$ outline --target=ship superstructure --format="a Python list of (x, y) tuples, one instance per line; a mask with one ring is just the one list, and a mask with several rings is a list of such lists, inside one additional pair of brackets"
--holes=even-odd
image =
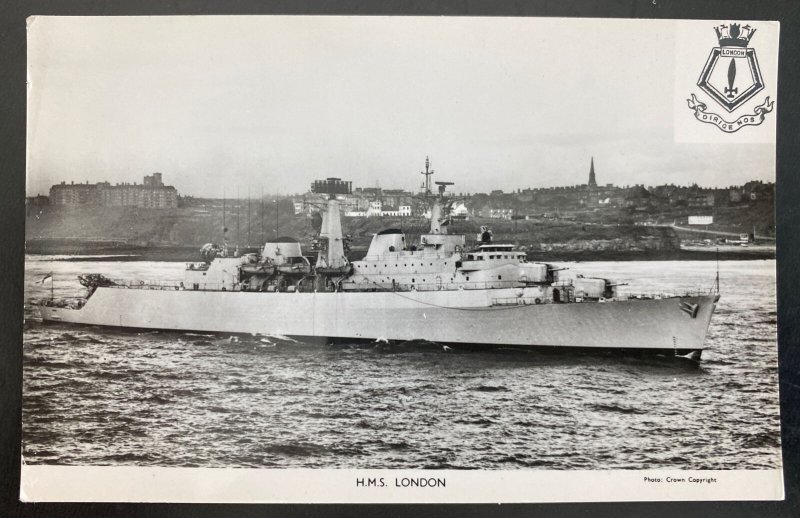
[(348, 239), (342, 232), (337, 195), (348, 194), (351, 183), (328, 177), (311, 185), (323, 218), (314, 245), (316, 260), (304, 256), (299, 242), (287, 237), (266, 243), (259, 253), (231, 256), (226, 246), (205, 245), (201, 251), (202, 262), (187, 264), (182, 283), (167, 285), (142, 281), (115, 281), (95, 275), (83, 276), (90, 295), (78, 307), (62, 307), (50, 300), (40, 306), (43, 320), (123, 327), (262, 334), (342, 340), (430, 341), (454, 346), (561, 347), (647, 350), (699, 358), (709, 323), (719, 296), (716, 292), (650, 297), (617, 294), (619, 284), (603, 278), (560, 278), (561, 266), (528, 261), (526, 253), (509, 244), (495, 243), (490, 230), (484, 226), (476, 237), (448, 232), (449, 204), (445, 191), (450, 182), (438, 182), (438, 195), (427, 192), (430, 203), (430, 229), (412, 243), (402, 230), (392, 227), (375, 234), (363, 259), (355, 261), (347, 259)]

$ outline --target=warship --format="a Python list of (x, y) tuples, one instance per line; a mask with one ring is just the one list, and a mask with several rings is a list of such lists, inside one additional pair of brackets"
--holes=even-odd
[(323, 342), (430, 342), (450, 348), (527, 348), (635, 351), (700, 359), (707, 331), (719, 297), (719, 283), (707, 291), (651, 296), (617, 293), (619, 284), (605, 278), (561, 277), (562, 266), (528, 261), (527, 254), (511, 244), (495, 243), (490, 229), (485, 227), (468, 242), (466, 234), (448, 233), (449, 202), (444, 190), (452, 182), (437, 182), (438, 193), (432, 194), (429, 173), (426, 177), (426, 198), (430, 203), (430, 229), (412, 243), (400, 229), (391, 228), (375, 233), (363, 259), (348, 260), (349, 238), (343, 234), (340, 216), (341, 197), (351, 193), (351, 183), (335, 177), (313, 182), (311, 192), (315, 194), (322, 219), (311, 247), (317, 256), (304, 256), (300, 243), (290, 237), (268, 241), (257, 253), (231, 254), (227, 246), (208, 244), (201, 249), (201, 262), (187, 264), (182, 281), (169, 283), (144, 280), (115, 280), (94, 273), (78, 277), (88, 293), (76, 303), (66, 304), (50, 299), (37, 305), (43, 321), (130, 328), (262, 335)]

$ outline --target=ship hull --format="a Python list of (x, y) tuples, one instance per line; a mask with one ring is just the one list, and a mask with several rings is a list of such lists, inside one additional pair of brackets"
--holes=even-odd
[(127, 328), (255, 334), (347, 340), (425, 341), (466, 346), (553, 347), (620, 349), (686, 352), (702, 350), (709, 323), (715, 307), (716, 295), (708, 295), (639, 300), (553, 304), (494, 305), (488, 290), (467, 291), (327, 293), (275, 293), (98, 288), (81, 309), (39, 306), (43, 321), (50, 321)]

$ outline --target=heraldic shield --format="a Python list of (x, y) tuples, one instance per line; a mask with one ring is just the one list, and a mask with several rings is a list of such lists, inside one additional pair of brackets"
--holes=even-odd
[(720, 47), (713, 48), (698, 80), (697, 85), (730, 113), (750, 99), (764, 88), (763, 81), (756, 56), (755, 49), (746, 47), (756, 30), (747, 25), (743, 27), (733, 23), (728, 26), (723, 25), (715, 29), (720, 43)]

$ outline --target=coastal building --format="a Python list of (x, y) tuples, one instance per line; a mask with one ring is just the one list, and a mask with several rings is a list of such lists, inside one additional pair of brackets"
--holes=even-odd
[(366, 216), (381, 216), (383, 209), (383, 205), (380, 200), (376, 200), (369, 203), (369, 207), (366, 212)]
[(463, 202), (459, 202), (454, 204), (451, 210), (450, 214), (454, 217), (460, 219), (467, 219), (469, 215), (469, 212), (466, 206)]
[(161, 173), (156, 172), (152, 175), (145, 176), (142, 184), (132, 183), (120, 183), (113, 185), (108, 182), (102, 182), (91, 184), (87, 182), (78, 184), (62, 182), (50, 188), (50, 202), (54, 205), (89, 205), (115, 207), (174, 208), (178, 207), (178, 197), (176, 187), (164, 185)]
[(68, 184), (62, 180), (61, 184), (55, 185), (50, 188), (49, 197), (52, 205), (95, 205), (99, 204), (99, 199), (97, 185), (88, 183), (80, 184), (76, 184), (72, 182)]
[(503, 219), (510, 220), (514, 215), (514, 209), (489, 209), (487, 214), (484, 216), (495, 219)]

